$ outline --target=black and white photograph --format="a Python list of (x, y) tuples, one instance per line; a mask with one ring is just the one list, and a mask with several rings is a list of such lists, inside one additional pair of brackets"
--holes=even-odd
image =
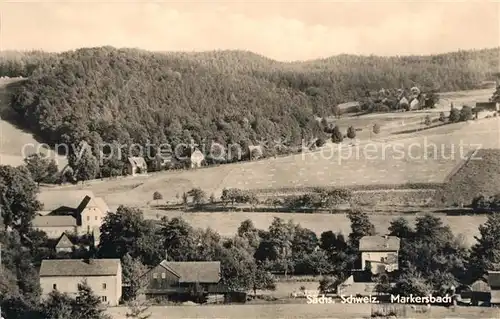
[(66, 0), (5, 0), (0, 3), (0, 319), (330, 319), (411, 318), (500, 319), (500, 2), (491, 0), (410, 1), (230, 0)]

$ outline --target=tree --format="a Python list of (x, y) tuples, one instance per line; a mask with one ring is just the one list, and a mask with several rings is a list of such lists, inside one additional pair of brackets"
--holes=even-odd
[(202, 190), (199, 188), (192, 188), (187, 194), (187, 195), (192, 197), (193, 204), (196, 206), (199, 206), (205, 203), (206, 199), (206, 193)]
[(58, 171), (57, 165), (54, 159), (51, 160), (47, 158), (42, 154), (32, 154), (24, 159), (25, 164), (33, 179), (38, 185), (43, 182), (44, 183), (54, 183), (56, 179), (56, 175)]
[(74, 299), (70, 298), (69, 295), (61, 293), (56, 290), (51, 292), (46, 300), (42, 304), (41, 309), (42, 317), (48, 319), (70, 319), (75, 318), (75, 314), (73, 308)]
[(351, 232), (349, 235), (349, 240), (351, 247), (358, 249), (359, 245), (359, 241), (362, 237), (375, 235), (375, 226), (371, 223), (367, 214), (360, 211), (356, 210), (348, 212), (348, 217), (351, 223)]
[(68, 162), (74, 171), (74, 175), (77, 181), (87, 181), (95, 178), (97, 174), (99, 167), (97, 158), (92, 154), (90, 148), (84, 148), (83, 151), (80, 151), (79, 154), (71, 154), (68, 158)]
[(349, 126), (347, 132), (347, 137), (351, 139), (354, 139), (356, 136), (356, 131), (354, 127), (353, 126)]
[(166, 218), (162, 218), (160, 226), (158, 230), (163, 239), (163, 247), (168, 253), (169, 258), (175, 261), (191, 261), (196, 259), (196, 251), (197, 244), (194, 230), (184, 219), (176, 217), (170, 220)]
[(373, 126), (373, 133), (375, 134), (379, 134), (380, 132), (380, 127), (376, 122)]
[(413, 235), (413, 231), (410, 225), (409, 224), (408, 220), (403, 217), (399, 217), (399, 218), (393, 220), (388, 228), (390, 237), (391, 236), (395, 236), (401, 239), (402, 238), (409, 238)]
[(128, 253), (123, 256), (122, 261), (122, 270), (123, 282), (129, 284), (128, 289), (124, 291), (124, 300), (135, 300), (137, 297), (141, 289), (144, 288), (147, 283), (146, 278), (142, 276), (145, 274), (148, 269), (139, 259), (134, 259)]
[(440, 112), (439, 119), (439, 121), (444, 123), (445, 121), (446, 123), (446, 117), (444, 113), (445, 112)]
[(486, 222), (479, 226), (479, 236), (475, 237), (478, 242), (472, 246), (470, 256), (468, 261), (469, 275), (472, 281), (487, 273), (488, 270), (500, 270), (500, 213), (493, 213), (488, 215)]
[(460, 121), (461, 115), (459, 110), (453, 107), (452, 108), (450, 111), (449, 120), (450, 123), (455, 123)]
[(338, 126), (335, 126), (333, 130), (332, 137), (332, 142), (337, 144), (342, 142), (343, 140), (343, 136)]
[(465, 121), (472, 120), (473, 116), (473, 113), (471, 107), (464, 105), (460, 111), (459, 118), (460, 121)]
[(108, 213), (104, 219), (100, 230), (101, 232), (98, 250), (98, 256), (102, 258), (121, 258), (128, 253), (133, 258), (139, 258), (145, 265), (155, 265), (161, 261), (164, 255), (161, 238), (156, 233), (155, 225), (149, 220), (144, 220), (143, 212), (139, 209), (120, 206), (115, 213)]
[(158, 201), (162, 199), (163, 199), (163, 198), (162, 194), (157, 191), (155, 191), (153, 195), (153, 200), (156, 200), (157, 201), (157, 205), (158, 205)]
[(24, 167), (16, 167), (0, 165), (0, 211), (2, 215), (5, 231), (9, 226), (27, 231), (31, 222), (35, 215), (37, 210), (41, 209), (41, 205), (36, 198), (38, 192), (38, 188), (36, 184), (33, 180), (29, 171)]
[(425, 118), (424, 123), (426, 126), (430, 126), (432, 123), (431, 119), (429, 115), (428, 114)]
[(83, 283), (78, 284), (78, 293), (76, 299), (73, 304), (73, 310), (76, 318), (81, 319), (111, 319), (111, 317), (105, 313), (105, 307), (101, 303), (101, 301), (99, 297), (95, 295), (91, 288), (88, 285), (86, 281), (81, 282)]
[(129, 310), (126, 314), (126, 318), (145, 319), (147, 319), (151, 317), (151, 313), (147, 313), (149, 309), (149, 304), (146, 302), (142, 302), (135, 300), (134, 301), (130, 301), (128, 304), (128, 308)]

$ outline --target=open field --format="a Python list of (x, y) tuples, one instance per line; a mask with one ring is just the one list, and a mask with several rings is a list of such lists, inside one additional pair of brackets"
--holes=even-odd
[(405, 134), (397, 137), (383, 137), (369, 143), (363, 141), (358, 147), (326, 148), (319, 152), (267, 159), (259, 161), (224, 165), (196, 170), (163, 172), (152, 174), (148, 177), (142, 176), (103, 181), (94, 181), (82, 186), (63, 186), (69, 188), (90, 188), (99, 196), (104, 197), (109, 205), (123, 205), (143, 206), (152, 200), (152, 192), (159, 191), (167, 201), (175, 200), (176, 196), (195, 187), (200, 187), (208, 193), (219, 196), (223, 188), (259, 189), (266, 188), (330, 186), (336, 187), (381, 184), (425, 183), (441, 183), (466, 156), (468, 152), (480, 146), (490, 148), (499, 148), (500, 123), (496, 117), (475, 122), (451, 124), (418, 133)]
[[(272, 222), (274, 217), (278, 217), (287, 220), (291, 219), (296, 223), (315, 232), (318, 236), (325, 231), (341, 232), (346, 235), (351, 232), (350, 226), (350, 222), (345, 214), (318, 214), (296, 213), (269, 213), (225, 212), (203, 213), (188, 213), (177, 211), (167, 211), (145, 209), (145, 218), (156, 219), (157, 213), (159, 217), (165, 216), (171, 218), (180, 216), (184, 219), (191, 225), (195, 227), (204, 228), (208, 227), (218, 232), (223, 236), (231, 237), (235, 234), (242, 221), (247, 219), (251, 219), (255, 226), (260, 229), (267, 229)], [(461, 234), (465, 243), (470, 245), (475, 243), (474, 236), (478, 235), (478, 226), (486, 221), (486, 216), (448, 216), (444, 214), (434, 214), (442, 219), (443, 223), (448, 224), (456, 235)], [(376, 226), (376, 231), (382, 234), (386, 233), (391, 221), (399, 217), (403, 217), (407, 218), (411, 225), (415, 222), (416, 215), (394, 213), (394, 214), (383, 214), (370, 215), (370, 221)]]
[[(155, 307), (150, 308), (151, 319), (162, 319), (166, 318), (173, 319), (215, 318), (222, 319), (236, 318), (241, 319), (272, 319), (291, 319), (306, 318), (310, 319), (317, 318), (339, 319), (350, 318), (369, 318), (371, 313), (371, 304), (366, 304), (346, 305), (337, 303), (337, 304), (314, 305), (300, 304), (256, 305), (230, 305), (198, 306), (177, 306)], [(450, 309), (442, 307), (432, 307), (428, 313), (419, 313), (413, 312), (408, 305), (406, 315), (412, 318), (436, 318), (487, 319), (497, 319), (500, 315), (500, 310), (495, 308), (456, 307), (455, 309)], [(127, 308), (117, 307), (115, 308), (109, 308), (108, 313), (115, 319), (124, 319)]]
[(21, 78), (0, 78), (0, 165), (10, 165), (15, 166), (23, 164), (24, 155), (28, 155), (37, 151), (42, 152), (55, 159), (61, 169), (67, 164), (67, 160), (60, 156), (55, 155), (55, 153), (49, 149), (41, 147), (41, 143), (34, 138), (33, 134), (26, 131), (13, 124), (13, 111), (8, 104), (9, 102), (9, 95), (5, 86), (24, 80)]

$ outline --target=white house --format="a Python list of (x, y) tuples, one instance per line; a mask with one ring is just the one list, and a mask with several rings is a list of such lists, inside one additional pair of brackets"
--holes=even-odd
[(398, 255), (400, 247), (400, 239), (395, 236), (365, 236), (360, 239), (359, 246), (359, 250), (361, 253), (362, 268), (370, 268), (373, 274), (377, 274), (381, 272), (391, 272), (398, 269)]
[(90, 259), (86, 260), (68, 259), (52, 259), (50, 260), (43, 260), (40, 269), (40, 284), (42, 291), (42, 298), (46, 298), (52, 291), (56, 290), (62, 293), (66, 293), (73, 297), (77, 295), (78, 291), (78, 285), (86, 281), (89, 286), (96, 295), (100, 297), (101, 302), (110, 306), (117, 306), (122, 295), (122, 269), (120, 259)]

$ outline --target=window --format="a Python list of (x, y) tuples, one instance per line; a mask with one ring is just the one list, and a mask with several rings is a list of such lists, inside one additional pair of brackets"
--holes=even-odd
[(57, 284), (53, 284), (53, 289), (56, 290), (57, 288)]
[(386, 258), (385, 257), (381, 257), (381, 262), (385, 262), (386, 260)]
[(153, 273), (153, 278), (156, 279), (158, 278), (158, 273)]
[(95, 215), (95, 221), (99, 220), (98, 219), (97, 215), (96, 217)]
[(102, 302), (107, 302), (107, 297), (106, 296), (102, 296), (101, 298)]
[(106, 289), (107, 287), (106, 283), (103, 283), (102, 285), (102, 289)]
[(162, 279), (165, 279), (166, 278), (166, 274), (164, 271), (161, 275)]
[(87, 216), (87, 221), (90, 221), (90, 216)]

